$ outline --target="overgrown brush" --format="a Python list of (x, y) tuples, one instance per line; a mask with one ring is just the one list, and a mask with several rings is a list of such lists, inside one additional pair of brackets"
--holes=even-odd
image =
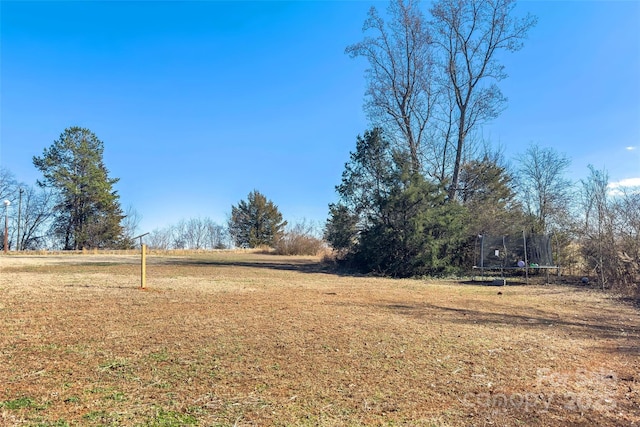
[(286, 231), (284, 235), (276, 244), (274, 248), (275, 254), (280, 255), (317, 255), (326, 248), (324, 241), (316, 236), (313, 225), (303, 220)]

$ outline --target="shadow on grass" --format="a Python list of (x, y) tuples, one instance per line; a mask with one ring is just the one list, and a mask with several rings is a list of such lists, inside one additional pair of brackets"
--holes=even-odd
[(619, 353), (636, 356), (640, 356), (640, 345), (632, 346), (634, 345), (619, 345), (621, 346), (616, 346), (612, 348), (610, 347), (597, 347), (597, 349), (603, 352), (610, 353)]
[(141, 288), (139, 284), (132, 285), (112, 284), (107, 284), (101, 283), (97, 284), (83, 283), (68, 283), (60, 286), (67, 288), (90, 289), (97, 289), (104, 290), (109, 289), (132, 290), (146, 290), (146, 288)]
[[(597, 291), (602, 289), (600, 285), (596, 282), (589, 282), (585, 284), (581, 281), (582, 276), (555, 276), (547, 278), (541, 275), (531, 275), (528, 280), (523, 276), (513, 276), (501, 278), (497, 277), (495, 281), (493, 278), (483, 278), (476, 276), (476, 278), (469, 280), (462, 280), (458, 283), (466, 285), (489, 286), (560, 286), (568, 288), (591, 290)], [(504, 279), (504, 285), (497, 283)]]
[(184, 258), (173, 258), (161, 261), (163, 265), (185, 266), (196, 267), (236, 267), (265, 269), (269, 269), (283, 271), (291, 271), (310, 274), (329, 274), (338, 276), (357, 277), (365, 277), (361, 274), (356, 272), (342, 267), (335, 263), (326, 261), (312, 261), (307, 259), (293, 260), (289, 257), (284, 257), (280, 260), (274, 255), (274, 260), (268, 260), (264, 259), (256, 260), (244, 261), (228, 259), (206, 259)]
[(621, 324), (619, 317), (610, 318), (605, 315), (586, 314), (578, 318), (573, 319), (563, 318), (561, 314), (556, 312), (533, 309), (527, 314), (516, 314), (505, 312), (446, 307), (427, 303), (413, 305), (401, 304), (388, 304), (380, 306), (397, 314), (418, 318), (427, 318), (437, 319), (450, 323), (454, 323), (466, 325), (509, 326), (538, 329), (560, 328), (568, 334), (580, 338), (616, 340), (619, 344), (612, 347), (606, 347), (607, 351), (631, 354), (640, 354), (640, 330), (637, 326), (629, 323)]

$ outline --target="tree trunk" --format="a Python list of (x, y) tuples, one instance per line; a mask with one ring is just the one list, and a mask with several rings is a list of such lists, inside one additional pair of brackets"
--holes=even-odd
[(465, 133), (464, 129), (465, 123), (465, 116), (466, 112), (462, 108), (460, 116), (457, 142), (456, 155), (452, 179), (449, 189), (448, 194), (448, 198), (449, 202), (455, 202), (457, 199), (457, 194), (462, 157), (463, 145), (464, 147)]

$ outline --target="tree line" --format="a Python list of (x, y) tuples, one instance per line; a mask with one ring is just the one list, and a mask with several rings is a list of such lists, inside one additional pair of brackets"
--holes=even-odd
[(231, 213), (225, 225), (220, 225), (208, 218), (193, 218), (189, 220), (183, 220), (172, 226), (153, 230), (148, 237), (149, 247), (156, 249), (186, 249), (197, 250), (239, 248), (262, 248), (281, 255), (317, 255), (325, 246), (316, 225), (304, 219), (290, 225), (283, 217), (276, 204), (257, 190), (253, 190), (248, 195), (246, 200), (242, 200), (236, 205), (232, 205)]
[[(555, 150), (532, 144), (509, 164), (500, 153), (487, 150), (461, 167), (459, 199), (451, 203), (446, 187), (411, 171), (410, 155), (394, 147), (382, 128), (375, 128), (356, 138), (356, 147), (345, 167), (341, 183), (336, 188), (340, 201), (329, 206), (329, 214), (321, 240), (316, 224), (304, 221), (289, 225), (273, 202), (256, 190), (232, 207), (228, 222), (219, 224), (209, 218), (192, 218), (167, 227), (153, 230), (146, 239), (150, 247), (158, 249), (212, 249), (269, 247), (282, 254), (316, 254), (328, 244), (333, 248), (339, 260), (359, 270), (400, 277), (462, 273), (472, 265), (471, 253), (472, 241), (477, 234), (518, 235), (523, 229), (533, 233), (553, 233), (560, 243), (557, 263), (567, 270), (593, 276), (603, 286), (637, 292), (638, 267), (637, 260), (640, 254), (640, 193), (637, 189), (620, 187), (612, 191), (606, 171), (590, 167), (588, 177), (573, 183), (566, 176), (571, 159)], [(8, 170), (0, 168), (0, 198), (12, 200), (8, 244), (11, 249), (29, 250), (46, 248), (53, 249), (130, 248), (141, 216), (131, 207), (123, 211), (101, 157), (103, 144), (87, 129), (69, 128), (34, 163), (46, 170), (45, 179), (32, 187), (20, 184)], [(94, 163), (78, 157), (88, 150)]]
[(134, 227), (121, 208), (118, 194), (112, 187), (119, 179), (110, 178), (103, 161), (103, 143), (88, 129), (72, 127), (65, 130), (42, 155), (33, 157), (33, 164), (42, 174), (43, 178), (34, 187), (18, 182), (11, 172), (6, 169), (0, 169), (0, 197), (13, 202), (12, 221), (14, 225), (4, 240), (10, 247), (21, 250), (48, 248), (71, 250), (103, 248), (127, 248), (133, 244), (126, 232)]
[[(497, 84), (506, 77), (500, 54), (519, 50), (536, 20), (534, 16), (515, 17), (513, 0), (436, 0), (424, 14), (419, 1), (392, 0), (384, 17), (372, 7), (364, 24), (364, 40), (346, 47), (346, 54), (368, 61), (364, 109), (372, 126), (357, 139), (336, 190), (339, 201), (330, 205), (322, 239), (310, 223), (287, 224), (275, 204), (256, 189), (232, 208), (227, 222), (220, 225), (208, 218), (193, 218), (150, 232), (149, 245), (159, 249), (199, 249), (272, 247), (279, 253), (316, 253), (328, 243), (339, 261), (359, 270), (398, 277), (459, 274), (472, 266), (472, 243), (477, 235), (515, 235), (523, 232), (554, 235), (559, 246), (556, 264), (596, 278), (602, 286), (638, 291), (640, 248), (640, 193), (633, 189), (611, 191), (606, 171), (590, 167), (586, 178), (576, 183), (566, 178), (571, 158), (552, 149), (532, 143), (509, 162), (499, 150), (477, 138), (482, 125), (497, 117), (507, 104)], [(55, 249), (132, 248), (140, 215), (131, 207), (123, 211), (115, 185), (119, 179), (110, 177), (103, 160), (104, 144), (90, 130), (72, 126), (32, 161), (43, 177), (34, 188), (20, 184), (7, 169), (0, 169), (0, 198), (12, 200), (9, 247), (21, 249), (51, 248)]]
[(364, 58), (368, 63), (364, 109), (372, 127), (357, 138), (337, 189), (338, 201), (330, 205), (324, 236), (343, 262), (359, 270), (400, 277), (459, 273), (473, 265), (472, 254), (473, 242), (478, 234), (517, 235), (523, 232), (554, 235), (560, 249), (556, 263), (598, 278), (603, 287), (614, 286), (638, 293), (640, 246), (640, 196), (638, 189), (611, 193), (606, 172), (590, 167), (588, 178), (573, 184), (566, 176), (571, 159), (553, 149), (533, 144), (517, 155), (513, 164), (477, 137), (482, 125), (497, 117), (507, 104), (497, 84), (507, 76), (499, 59), (502, 53), (518, 51), (537, 20), (532, 16), (514, 17), (515, 0), (439, 0), (432, 2), (425, 16), (419, 1), (392, 0), (384, 17), (372, 6), (364, 25), (365, 39), (346, 48), (346, 53), (355, 58)]
[[(0, 200), (8, 200), (14, 204), (10, 217), (12, 226), (7, 228), (7, 249), (25, 250), (46, 249), (76, 250), (97, 249), (133, 249), (141, 216), (132, 206), (123, 211), (118, 193), (113, 187), (120, 179), (110, 177), (103, 160), (104, 144), (89, 128), (69, 127), (41, 155), (33, 157), (33, 164), (44, 176), (34, 187), (19, 182), (6, 168), (0, 168)], [(218, 224), (209, 218), (195, 218), (180, 221), (176, 224), (153, 230), (146, 238), (150, 247), (157, 249), (212, 249), (269, 247), (282, 254), (316, 254), (324, 245), (314, 225), (304, 220), (289, 226), (275, 204), (255, 189), (243, 200), (231, 207), (231, 215), (225, 224)], [(4, 229), (2, 229), (2, 248), (4, 248)], [(9, 209), (4, 213), (9, 220)]]

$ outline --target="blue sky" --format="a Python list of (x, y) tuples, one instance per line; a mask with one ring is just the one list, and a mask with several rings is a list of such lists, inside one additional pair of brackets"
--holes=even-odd
[[(356, 138), (369, 126), (362, 110), (365, 62), (343, 54), (346, 46), (362, 39), (362, 23), (371, 4), (384, 11), (388, 2), (355, 1), (261, 2), (50, 2), (1, 2), (0, 10), (0, 163), (29, 185), (40, 177), (32, 164), (32, 156), (39, 155), (69, 126), (89, 127), (105, 144), (105, 162), (112, 177), (121, 178), (116, 187), (124, 207), (131, 205), (142, 215), (141, 231), (147, 231), (193, 217), (210, 217), (222, 224), (232, 206), (256, 188), (276, 203), (289, 222), (304, 218), (324, 222), (330, 202), (336, 201), (335, 188)], [(607, 168), (612, 181), (640, 178), (640, 2), (524, 2), (516, 10), (536, 14), (540, 20), (521, 51), (503, 58), (509, 78), (500, 84), (510, 103), (501, 117), (483, 129), (484, 138), (504, 147), (508, 158), (525, 150), (530, 142), (553, 147), (572, 158), (572, 179), (586, 177), (588, 164)]]

